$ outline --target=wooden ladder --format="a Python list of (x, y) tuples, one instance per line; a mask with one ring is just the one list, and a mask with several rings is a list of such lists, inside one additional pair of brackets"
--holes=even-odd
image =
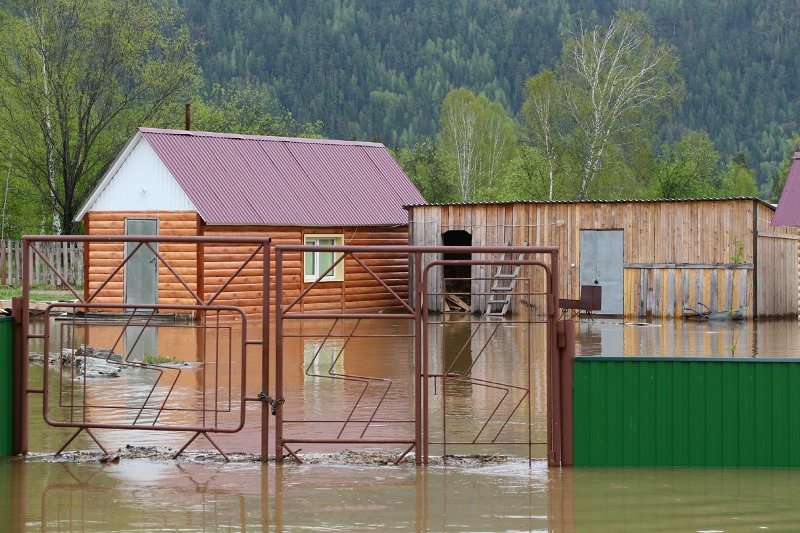
[[(505, 265), (499, 264), (494, 275), (486, 310), (484, 314), (487, 316), (503, 316), (507, 313), (521, 268), (520, 264), (513, 266), (513, 271), (508, 272), (509, 265)], [(506, 260), (507, 252), (503, 252), (500, 260)], [(520, 260), (524, 259), (524, 253), (520, 253), (518, 259)], [(510, 247), (510, 242), (506, 240), (505, 245)], [(525, 242), (523, 246), (528, 245)]]

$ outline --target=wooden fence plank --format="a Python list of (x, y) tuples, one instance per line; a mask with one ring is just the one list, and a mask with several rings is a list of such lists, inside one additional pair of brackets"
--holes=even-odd
[[(31, 251), (30, 259), (31, 286), (58, 286), (63, 285), (57, 274), (58, 273), (72, 285), (78, 287), (83, 286), (83, 243), (77, 242), (39, 242), (34, 245), (41, 254)], [(21, 286), (23, 273), (22, 262), (22, 254), (23, 246), (21, 241), (6, 239), (0, 242), (0, 284), (10, 286)]]

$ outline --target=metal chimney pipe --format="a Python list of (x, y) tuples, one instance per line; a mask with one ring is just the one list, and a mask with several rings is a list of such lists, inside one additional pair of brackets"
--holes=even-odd
[(191, 128), (191, 114), (190, 103), (186, 103), (185, 106), (185, 130), (190, 132)]

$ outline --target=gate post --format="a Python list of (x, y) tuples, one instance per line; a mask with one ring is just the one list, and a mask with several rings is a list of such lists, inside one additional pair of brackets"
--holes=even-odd
[(24, 299), (19, 297), (13, 297), (12, 302), (13, 332), (13, 397), (12, 454), (26, 454), (28, 450), (28, 401), (27, 397), (28, 379), (28, 363), (25, 359), (26, 352), (23, 348), (23, 330), (28, 327)]
[(574, 426), (573, 384), (575, 347), (575, 322), (570, 320), (562, 320), (557, 322), (559, 373), (560, 377), (559, 386), (561, 417), (561, 466), (574, 466), (574, 444), (573, 440)]

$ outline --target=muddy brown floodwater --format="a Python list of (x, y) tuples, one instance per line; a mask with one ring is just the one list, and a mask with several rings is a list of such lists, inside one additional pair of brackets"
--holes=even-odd
[[(227, 464), (199, 437), (184, 457), (168, 459), (168, 453), (185, 443), (187, 435), (139, 431), (98, 430), (102, 443), (121, 453), (118, 462), (101, 462), (96, 445), (82, 435), (71, 444), (67, 455), (55, 461), (52, 455), (73, 432), (43, 423), (40, 399), (31, 397), (30, 458), (0, 460), (0, 531), (497, 531), (606, 532), (610, 531), (719, 532), (800, 530), (800, 469), (673, 469), (547, 468), (543, 446), (534, 447), (535, 461), (528, 463), (525, 452), (511, 448), (491, 456), (467, 456), (421, 468), (408, 461), (393, 466), (376, 450), (325, 451), (303, 448), (307, 464), (262, 464), (253, 458), (258, 446), (258, 406), (248, 407), (248, 423), (242, 432), (219, 441), (235, 460)], [(599, 318), (579, 321), (578, 353), (585, 355), (800, 358), (800, 328), (796, 320), (705, 323), (674, 321), (634, 323)], [(388, 366), (384, 373), (395, 376), (401, 392), (408, 388), (395, 368), (409, 365), (408, 354), (386, 362), (377, 346), (360, 355), (350, 354), (343, 364), (356, 368)], [(304, 378), (304, 370), (319, 350), (298, 349), (290, 389), (307, 398), (301, 405), (312, 406), (310, 399), (326, 393)], [(534, 433), (545, 433), (545, 410), (540, 390), (546, 368), (534, 359), (532, 381)], [(462, 396), (452, 407), (466, 413), (486, 399), (472, 389), (451, 391)], [(502, 352), (523, 350), (518, 335), (511, 333), (495, 343)], [(178, 336), (170, 340), (176, 353), (184, 352), (194, 341)], [(138, 378), (133, 375), (113, 382), (135, 389)], [(31, 368), (31, 384), (41, 383), (41, 369)], [(454, 418), (457, 428), (470, 426), (469, 416)], [(470, 337), (470, 326), (452, 334)], [(402, 400), (386, 409), (404, 409)], [(248, 377), (245, 387), (255, 386)]]

